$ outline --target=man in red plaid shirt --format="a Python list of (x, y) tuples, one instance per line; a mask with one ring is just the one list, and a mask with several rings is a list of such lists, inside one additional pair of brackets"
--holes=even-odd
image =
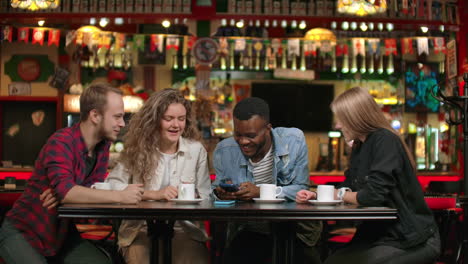
[(134, 204), (141, 201), (143, 190), (141, 185), (129, 185), (124, 191), (101, 190), (89, 188), (94, 183), (103, 181), (106, 175), (109, 157), (110, 142), (116, 140), (120, 131), (125, 125), (124, 118), (124, 109), (121, 90), (105, 84), (91, 85), (80, 97), (80, 122), (74, 126), (62, 129), (54, 133), (48, 140), (40, 152), (35, 164), (35, 168), (24, 192), (7, 214), (0, 230), (0, 256), (8, 263), (25, 263), (30, 264), (54, 262), (65, 263), (110, 263), (103, 253), (87, 241), (81, 238), (72, 221), (66, 219), (58, 218), (55, 201), (66, 203), (117, 203)]

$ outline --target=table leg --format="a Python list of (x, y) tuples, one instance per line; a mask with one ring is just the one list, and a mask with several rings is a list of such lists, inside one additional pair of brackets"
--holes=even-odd
[(159, 264), (159, 239), (162, 239), (163, 245), (163, 264), (172, 264), (172, 245), (173, 231), (174, 221), (171, 221), (147, 220), (148, 235), (151, 239), (152, 244), (150, 251), (150, 264)]
[(271, 227), (272, 227), (273, 241), (273, 264), (290, 264), (294, 263), (295, 237), (296, 239), (296, 224), (293, 222), (272, 222)]

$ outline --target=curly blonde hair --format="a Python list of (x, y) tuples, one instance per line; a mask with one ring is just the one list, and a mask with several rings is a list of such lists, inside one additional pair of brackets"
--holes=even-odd
[(137, 113), (134, 114), (130, 120), (128, 127), (128, 131), (124, 137), (124, 149), (120, 156), (120, 160), (127, 169), (133, 178), (133, 182), (141, 182), (145, 184), (149, 183), (153, 173), (157, 167), (160, 155), (157, 149), (160, 145), (161, 135), (161, 121), (170, 104), (182, 104), (186, 110), (186, 125), (181, 137), (199, 141), (200, 137), (191, 108), (191, 102), (185, 99), (178, 90), (168, 88), (152, 94)]

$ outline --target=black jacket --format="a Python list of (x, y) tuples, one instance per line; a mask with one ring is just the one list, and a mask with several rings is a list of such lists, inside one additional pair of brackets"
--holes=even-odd
[(423, 192), (399, 137), (386, 129), (380, 129), (369, 134), (364, 142), (354, 146), (351, 156), (349, 169), (345, 172), (346, 178), (344, 185), (350, 187), (353, 191), (357, 191), (357, 201), (362, 206), (372, 207), (385, 206), (398, 209), (398, 221), (364, 221), (358, 226), (356, 235), (353, 241), (358, 242), (372, 243), (376, 245), (388, 245), (400, 248), (409, 248), (425, 242), (437, 229), (433, 216), (424, 199)]

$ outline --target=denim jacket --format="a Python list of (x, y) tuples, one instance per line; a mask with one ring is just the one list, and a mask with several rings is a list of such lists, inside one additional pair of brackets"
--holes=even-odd
[[(308, 151), (303, 132), (296, 128), (288, 128), (278, 127), (271, 130), (273, 146), (274, 163), (272, 176), (277, 185), (283, 187), (283, 191), (277, 198), (286, 198), (290, 200), (295, 200), (296, 193), (302, 189), (307, 189), (309, 180), (308, 157)], [(232, 136), (218, 143), (214, 152), (214, 166), (216, 173), (216, 179), (212, 185), (212, 189), (216, 188), (223, 179), (231, 178), (233, 184), (239, 184), (243, 182), (255, 182), (253, 175), (253, 168), (248, 159), (243, 155), (237, 143)]]

